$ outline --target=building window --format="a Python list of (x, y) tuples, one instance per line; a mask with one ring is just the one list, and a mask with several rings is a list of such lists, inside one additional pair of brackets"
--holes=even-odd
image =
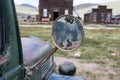
[(110, 21), (111, 17), (111, 13), (107, 13), (107, 21)]
[(47, 9), (43, 9), (43, 17), (47, 17)]
[(103, 21), (104, 23), (105, 19), (105, 13), (101, 13), (101, 21)]
[(97, 13), (93, 13), (93, 22), (96, 22), (97, 20)]
[(66, 9), (65, 11), (65, 15), (68, 15), (69, 14), (69, 10)]
[(51, 14), (49, 14), (49, 18), (51, 19)]

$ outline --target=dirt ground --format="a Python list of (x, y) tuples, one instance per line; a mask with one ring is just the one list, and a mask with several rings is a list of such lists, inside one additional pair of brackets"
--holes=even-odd
[(110, 61), (107, 66), (102, 66), (98, 64), (94, 63), (85, 63), (79, 59), (73, 58), (67, 58), (59, 57), (55, 57), (54, 60), (56, 64), (56, 69), (57, 71), (59, 67), (58, 66), (62, 63), (66, 61), (72, 62), (77, 67), (76, 74), (77, 75), (81, 76), (87, 79), (88, 80), (120, 80), (120, 74), (117, 73), (120, 73), (120, 69), (116, 69), (112, 67), (108, 66), (110, 65)]

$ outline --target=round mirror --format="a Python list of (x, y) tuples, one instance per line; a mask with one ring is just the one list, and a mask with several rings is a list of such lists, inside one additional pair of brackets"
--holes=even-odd
[(65, 15), (58, 17), (55, 21), (53, 25), (52, 32), (52, 37), (54, 42), (59, 49), (67, 51), (74, 50), (78, 48), (81, 44), (83, 40), (84, 34), (83, 26), (82, 25), (78, 18), (73, 17), (75, 16), (69, 15)]

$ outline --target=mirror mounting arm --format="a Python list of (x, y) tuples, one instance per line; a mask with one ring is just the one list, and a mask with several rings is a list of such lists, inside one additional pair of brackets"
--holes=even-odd
[(54, 54), (58, 49), (56, 46), (49, 52), (49, 54), (40, 61), (39, 65), (41, 65), (50, 58), (50, 56)]

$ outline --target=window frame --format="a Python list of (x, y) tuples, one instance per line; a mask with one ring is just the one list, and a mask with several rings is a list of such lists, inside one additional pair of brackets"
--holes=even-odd
[(69, 10), (67, 9), (65, 9), (65, 15), (68, 15), (69, 14)]
[(47, 8), (44, 8), (43, 11), (43, 17), (47, 17), (48, 16), (48, 12)]
[(105, 21), (105, 13), (101, 13), (101, 21)]
[(0, 45), (0, 56), (4, 55), (3, 54), (3, 52), (5, 48), (5, 30), (4, 23), (2, 15), (2, 11), (0, 7), (0, 38), (1, 36)]
[(111, 16), (111, 13), (107, 13), (107, 20), (110, 20)]
[(94, 12), (93, 15), (93, 22), (97, 22), (97, 12)]

